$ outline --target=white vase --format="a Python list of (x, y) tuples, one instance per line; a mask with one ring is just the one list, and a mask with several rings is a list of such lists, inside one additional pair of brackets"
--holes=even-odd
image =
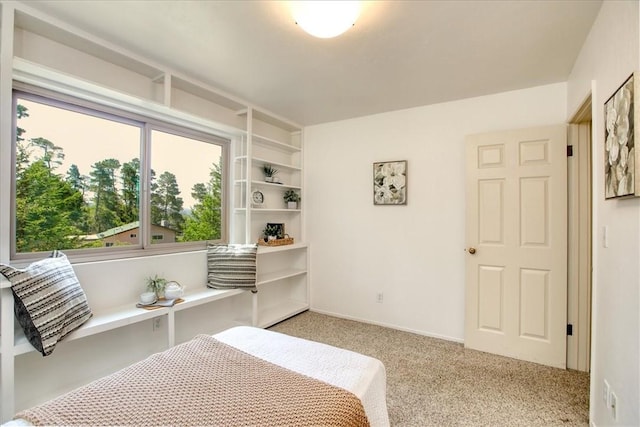
[(297, 202), (293, 201), (288, 201), (290, 202), (287, 202), (288, 209), (297, 209)]
[(264, 178), (265, 182), (273, 182), (273, 177), (266, 177)]

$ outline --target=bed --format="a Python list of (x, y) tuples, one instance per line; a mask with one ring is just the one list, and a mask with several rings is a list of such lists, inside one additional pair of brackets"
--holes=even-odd
[(57, 424), (74, 425), (220, 425), (301, 426), (389, 426), (386, 402), (386, 375), (384, 366), (379, 360), (354, 352), (254, 327), (238, 326), (211, 336), (201, 335), (186, 343), (181, 344), (47, 402), (19, 413), (9, 425)]

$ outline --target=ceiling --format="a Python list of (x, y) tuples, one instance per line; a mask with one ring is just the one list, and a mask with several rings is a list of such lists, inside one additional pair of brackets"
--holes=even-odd
[(310, 125), (401, 109), (566, 81), (576, 58), (601, 5), (601, 0), (495, 1), (365, 1), (364, 10), (354, 27), (334, 39), (318, 39), (304, 33), (292, 20), (285, 1), (128, 1), (109, 1), (39, 0), (27, 4), (86, 31), (303, 125)]

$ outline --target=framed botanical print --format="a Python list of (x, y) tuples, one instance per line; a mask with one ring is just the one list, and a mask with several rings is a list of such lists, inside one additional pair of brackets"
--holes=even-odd
[(373, 164), (373, 193), (374, 205), (405, 205), (407, 202), (407, 160), (403, 161), (397, 161), (377, 162)]
[(640, 75), (633, 73), (604, 104), (605, 116), (605, 138), (604, 157), (605, 199), (632, 197), (640, 196), (640, 177), (635, 170), (640, 163), (640, 157), (635, 146), (635, 125), (638, 112), (636, 107), (635, 98), (639, 92), (638, 87), (640, 83)]

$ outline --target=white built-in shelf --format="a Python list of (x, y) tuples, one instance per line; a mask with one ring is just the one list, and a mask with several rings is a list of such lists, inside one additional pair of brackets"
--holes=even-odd
[[(94, 312), (92, 317), (84, 324), (79, 328), (67, 335), (62, 342), (66, 342), (96, 334), (168, 314), (169, 308), (163, 307), (152, 310), (147, 310), (135, 307), (135, 301), (130, 304), (116, 307), (107, 310)], [(36, 350), (28, 341), (22, 330), (18, 330), (15, 334), (14, 341), (14, 355), (20, 355)]]
[(187, 294), (181, 298), (185, 301), (176, 304), (173, 308), (174, 311), (179, 311), (218, 300), (234, 296), (243, 293), (244, 291), (240, 289), (219, 290), (210, 288), (200, 289), (194, 292), (189, 292), (189, 288), (187, 286)]
[[(292, 166), (294, 165), (270, 161), (262, 158), (253, 157), (252, 160), (256, 163), (261, 167), (266, 164), (268, 164), (281, 169), (286, 169), (294, 171), (301, 171), (301, 168), (298, 166)], [(248, 157), (243, 155), (244, 156), (239, 156), (235, 157), (235, 161), (245, 161)]]
[(266, 254), (278, 252), (282, 252), (301, 249), (307, 249), (307, 243), (293, 243), (295, 244), (276, 246), (258, 246), (258, 255), (262, 254)]
[[(288, 189), (301, 190), (300, 186), (293, 185), (282, 183), (271, 183), (263, 181), (255, 180), (251, 181), (252, 186), (272, 187), (283, 188)], [(246, 180), (242, 179), (235, 181), (236, 185), (241, 185), (246, 183)]]
[(267, 164), (271, 165), (277, 168), (284, 169), (286, 169), (294, 171), (301, 171), (301, 168), (298, 166), (294, 166), (294, 165), (275, 162), (270, 161), (265, 159), (254, 157), (252, 159), (253, 161), (261, 166)]
[[(183, 297), (183, 301), (171, 307), (162, 307), (150, 310), (136, 307), (136, 302), (103, 311), (94, 311), (92, 318), (79, 328), (72, 332), (63, 339), (62, 343), (100, 333), (168, 314), (172, 311), (178, 311), (237, 295), (245, 291), (239, 289), (221, 290), (206, 288), (201, 288), (194, 292), (188, 293)], [(29, 353), (36, 350), (28, 341), (22, 330), (16, 330), (14, 340), (14, 355)]]
[(299, 313), (309, 309), (309, 305), (308, 303), (290, 299), (283, 299), (278, 305), (266, 307), (259, 310), (258, 317), (258, 326), (262, 328), (268, 327)]
[(283, 151), (291, 153), (300, 152), (301, 148), (296, 146), (279, 141), (266, 137), (255, 134), (252, 134), (253, 142)]
[[(279, 209), (259, 208), (250, 208), (251, 212), (256, 213), (275, 213), (279, 212), (296, 213), (300, 213), (302, 209), (293, 209), (283, 208)], [(244, 208), (237, 208), (233, 210), (237, 213), (242, 213), (246, 211), (248, 209)]]
[(264, 208), (252, 208), (251, 211), (255, 213), (266, 213), (285, 212), (290, 213), (301, 212), (301, 209), (296, 209), (280, 208), (276, 209)]
[(303, 269), (285, 269), (287, 270), (274, 271), (276, 272), (257, 274), (257, 284), (258, 286), (267, 284), (288, 278), (303, 275), (307, 273), (307, 271)]
[[(270, 113), (264, 112), (254, 107), (252, 109), (254, 118), (281, 128), (291, 132), (299, 131), (301, 128), (301, 126), (288, 120)], [(243, 115), (247, 115), (247, 108), (243, 108), (236, 111), (236, 114), (241, 116)]]

